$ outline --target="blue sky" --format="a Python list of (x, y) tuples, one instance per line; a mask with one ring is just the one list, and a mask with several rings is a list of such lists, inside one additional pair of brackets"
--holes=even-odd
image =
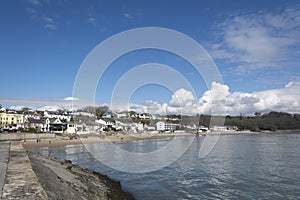
[[(229, 87), (229, 93), (240, 93), (255, 94), (259, 92), (283, 89), (289, 83), (296, 83), (300, 81), (300, 5), (299, 1), (268, 0), (262, 1), (231, 0), (223, 1), (212, 0), (208, 1), (105, 1), (88, 0), (84, 1), (57, 0), (5, 0), (1, 2), (0, 13), (1, 17), (0, 26), (0, 62), (1, 72), (0, 101), (4, 99), (62, 99), (72, 95), (74, 80), (82, 62), (92, 49), (101, 42), (115, 34), (134, 28), (147, 27), (160, 27), (172, 29), (183, 33), (200, 43), (212, 57), (221, 73), (225, 85)], [(201, 98), (208, 89), (202, 80), (188, 63), (174, 55), (165, 52), (152, 50), (142, 50), (124, 56), (114, 62), (100, 81), (96, 95), (96, 101), (100, 103), (109, 103), (112, 90), (119, 78), (131, 68), (144, 63), (154, 62), (168, 65), (182, 73), (190, 82), (195, 91), (195, 100)], [(133, 95), (131, 100), (135, 103), (142, 103), (149, 100), (155, 101), (161, 105), (172, 101), (172, 93), (166, 88), (150, 85), (139, 89)]]

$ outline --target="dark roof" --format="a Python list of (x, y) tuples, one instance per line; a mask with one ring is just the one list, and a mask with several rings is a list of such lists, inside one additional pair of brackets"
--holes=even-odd
[(115, 123), (115, 119), (113, 118), (98, 118), (106, 122), (111, 122)]
[(43, 124), (43, 120), (39, 119), (32, 118), (28, 118), (27, 121), (29, 123), (39, 124)]
[(50, 124), (52, 124), (59, 118), (49, 118), (50, 122)]

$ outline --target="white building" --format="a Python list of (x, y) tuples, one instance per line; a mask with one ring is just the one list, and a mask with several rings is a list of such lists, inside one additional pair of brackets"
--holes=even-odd
[(143, 114), (139, 114), (138, 116), (140, 119), (144, 119), (144, 120), (148, 119), (152, 119), (152, 118), (151, 114), (147, 113), (141, 113)]
[(214, 132), (224, 132), (229, 130), (227, 127), (223, 126), (213, 126), (213, 128), (212, 126), (210, 130)]
[(45, 111), (44, 112), (44, 117), (47, 118), (56, 118), (62, 120), (66, 120), (68, 123), (71, 119), (71, 116), (67, 114), (61, 114), (53, 113)]
[(160, 121), (156, 123), (156, 130), (159, 131), (164, 131), (175, 130), (179, 130), (180, 126), (180, 124), (164, 123), (166, 122)]
[(76, 134), (77, 133), (77, 129), (76, 124), (67, 124), (67, 128), (66, 133), (69, 134)]
[(156, 123), (156, 130), (159, 131), (165, 131), (165, 122), (161, 121), (160, 121)]

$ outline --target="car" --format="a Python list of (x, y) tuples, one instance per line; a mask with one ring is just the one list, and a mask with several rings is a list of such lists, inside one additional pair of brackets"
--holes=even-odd
[(2, 128), (3, 133), (5, 133), (9, 132), (9, 129), (7, 128)]

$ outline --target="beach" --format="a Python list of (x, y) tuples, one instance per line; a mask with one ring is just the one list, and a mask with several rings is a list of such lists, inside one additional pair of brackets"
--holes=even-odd
[(33, 148), (46, 147), (59, 147), (67, 145), (71, 145), (90, 144), (94, 143), (113, 142), (125, 142), (141, 140), (145, 140), (164, 139), (178, 137), (194, 136), (194, 134), (185, 133), (182, 133), (178, 134), (166, 134), (144, 135), (112, 135), (104, 137), (102, 137), (95, 135), (89, 136), (79, 137), (76, 139), (70, 139), (66, 137), (65, 138), (53, 139), (42, 139), (38, 142), (35, 140), (31, 140), (21, 141), (24, 147), (26, 148), (35, 147)]
[[(33, 148), (46, 147), (59, 147), (67, 145), (76, 145), (87, 144), (107, 142), (125, 142), (143, 140), (167, 139), (179, 137), (192, 137), (196, 136), (196, 134), (193, 133), (180, 132), (180, 133), (145, 134), (138, 135), (122, 134), (118, 134), (102, 137), (95, 135), (82, 135), (75, 139), (70, 139), (67, 137), (54, 138), (46, 139), (42, 139), (38, 142), (35, 140), (30, 140), (22, 141), (23, 146), (26, 148), (35, 147)], [(248, 130), (243, 131), (237, 131), (215, 132), (203, 132), (198, 134), (198, 136), (214, 136), (233, 135), (254, 134), (258, 134), (262, 132), (252, 132)]]

